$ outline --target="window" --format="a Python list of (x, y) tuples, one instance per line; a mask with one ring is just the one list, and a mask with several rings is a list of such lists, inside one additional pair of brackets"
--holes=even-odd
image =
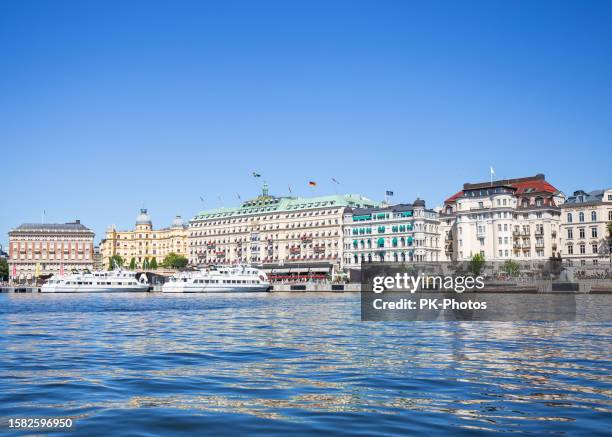
[(585, 254), (586, 252), (586, 245), (583, 243), (581, 243), (579, 247), (580, 249), (580, 254)]
[(591, 229), (591, 233), (593, 238), (597, 238), (597, 229), (598, 228), (594, 227), (592, 228)]
[(573, 221), (572, 213), (568, 213), (567, 216), (567, 221), (568, 223), (572, 223)]
[(579, 228), (579, 237), (580, 239), (584, 239), (585, 237), (585, 229), (583, 228)]
[(579, 220), (580, 222), (584, 222), (585, 220), (584, 212), (580, 212), (579, 215)]
[(574, 253), (573, 250), (573, 244), (569, 244), (567, 247), (568, 251), (568, 254), (572, 255)]
[(598, 252), (598, 247), (597, 243), (593, 243), (592, 246), (592, 252), (593, 254), (597, 254)]
[(569, 239), (573, 239), (573, 230), (572, 228), (568, 228), (567, 231), (567, 238)]
[(596, 211), (592, 211), (591, 214), (591, 221), (597, 221), (597, 215)]

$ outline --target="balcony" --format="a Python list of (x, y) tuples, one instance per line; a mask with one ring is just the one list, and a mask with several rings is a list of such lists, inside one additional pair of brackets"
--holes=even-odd
[(535, 245), (536, 248), (544, 248), (544, 242), (536, 242)]
[(541, 229), (536, 229), (535, 234), (537, 236), (542, 236), (544, 235), (544, 231), (543, 228), (539, 228)]
[(477, 230), (476, 235), (478, 239), (484, 239), (486, 236), (486, 231), (484, 230)]
[(529, 251), (531, 247), (529, 246), (531, 245), (523, 245), (522, 248), (523, 251)]

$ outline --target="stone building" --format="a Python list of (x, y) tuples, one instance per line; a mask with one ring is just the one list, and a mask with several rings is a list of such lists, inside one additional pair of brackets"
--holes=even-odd
[(14, 282), (30, 281), (36, 277), (52, 274), (58, 274), (62, 271), (67, 273), (73, 270), (93, 269), (94, 232), (77, 221), (62, 224), (46, 223), (29, 223), (23, 224), (9, 232), (9, 274)]
[(350, 269), (359, 268), (362, 263), (383, 262), (428, 262), (441, 260), (441, 245), (439, 213), (425, 207), (425, 200), (418, 199), (413, 203), (382, 206), (375, 208), (358, 208), (347, 210), (344, 216), (344, 267)]
[(191, 220), (189, 235), (189, 259), (192, 264), (249, 263), (271, 266), (306, 264), (322, 264), (339, 268), (342, 262), (343, 218), (347, 208), (373, 207), (376, 203), (362, 196), (353, 194), (324, 196), (308, 198), (292, 197), (277, 197), (269, 194), (267, 184), (264, 185), (261, 195), (254, 199), (243, 202), (240, 206), (232, 208), (222, 208), (201, 212)]
[(518, 261), (544, 260), (560, 254), (559, 234), (561, 222), (561, 208), (566, 196), (545, 180), (543, 173), (531, 177), (476, 183), (465, 183), (463, 189), (446, 200), (440, 214), (440, 230), (444, 245), (444, 260), (449, 261), (456, 260), (463, 261), (470, 260), (474, 254), (482, 254), (489, 261), (503, 261), (511, 259)]
[(570, 265), (599, 265), (612, 263), (612, 238), (609, 232), (608, 225), (612, 223), (612, 188), (587, 192), (580, 190), (574, 192), (561, 207), (561, 245), (562, 256)]
[(127, 267), (133, 258), (138, 268), (145, 268), (149, 266), (154, 258), (159, 266), (167, 255), (172, 252), (187, 257), (188, 228), (180, 216), (176, 216), (170, 227), (154, 230), (148, 210), (143, 208), (137, 218), (134, 230), (119, 231), (113, 225), (107, 230), (105, 239), (100, 242), (101, 261), (106, 269), (109, 265), (110, 259), (113, 255), (120, 255)]

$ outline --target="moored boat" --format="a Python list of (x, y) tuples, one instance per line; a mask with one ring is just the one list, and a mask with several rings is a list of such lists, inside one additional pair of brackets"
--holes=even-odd
[(150, 287), (146, 275), (142, 274), (138, 278), (135, 272), (119, 269), (111, 271), (100, 271), (75, 273), (53, 276), (43, 284), (40, 291), (44, 293), (84, 293), (107, 292), (144, 292), (149, 291)]
[(270, 283), (265, 273), (259, 269), (247, 266), (210, 266), (209, 268), (190, 272), (182, 272), (172, 276), (162, 287), (162, 291), (166, 293), (229, 293), (252, 292), (264, 292), (270, 290)]

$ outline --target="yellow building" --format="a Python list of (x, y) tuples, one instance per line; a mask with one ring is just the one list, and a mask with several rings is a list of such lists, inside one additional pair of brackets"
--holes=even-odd
[(110, 258), (115, 255), (120, 255), (123, 259), (126, 267), (134, 259), (138, 268), (148, 267), (154, 258), (159, 266), (163, 261), (165, 256), (172, 252), (187, 257), (188, 235), (188, 228), (183, 222), (181, 217), (177, 215), (170, 227), (154, 230), (147, 209), (141, 209), (136, 222), (136, 229), (127, 231), (117, 231), (113, 225), (107, 230), (105, 239), (101, 241), (100, 248), (104, 268), (108, 268)]

